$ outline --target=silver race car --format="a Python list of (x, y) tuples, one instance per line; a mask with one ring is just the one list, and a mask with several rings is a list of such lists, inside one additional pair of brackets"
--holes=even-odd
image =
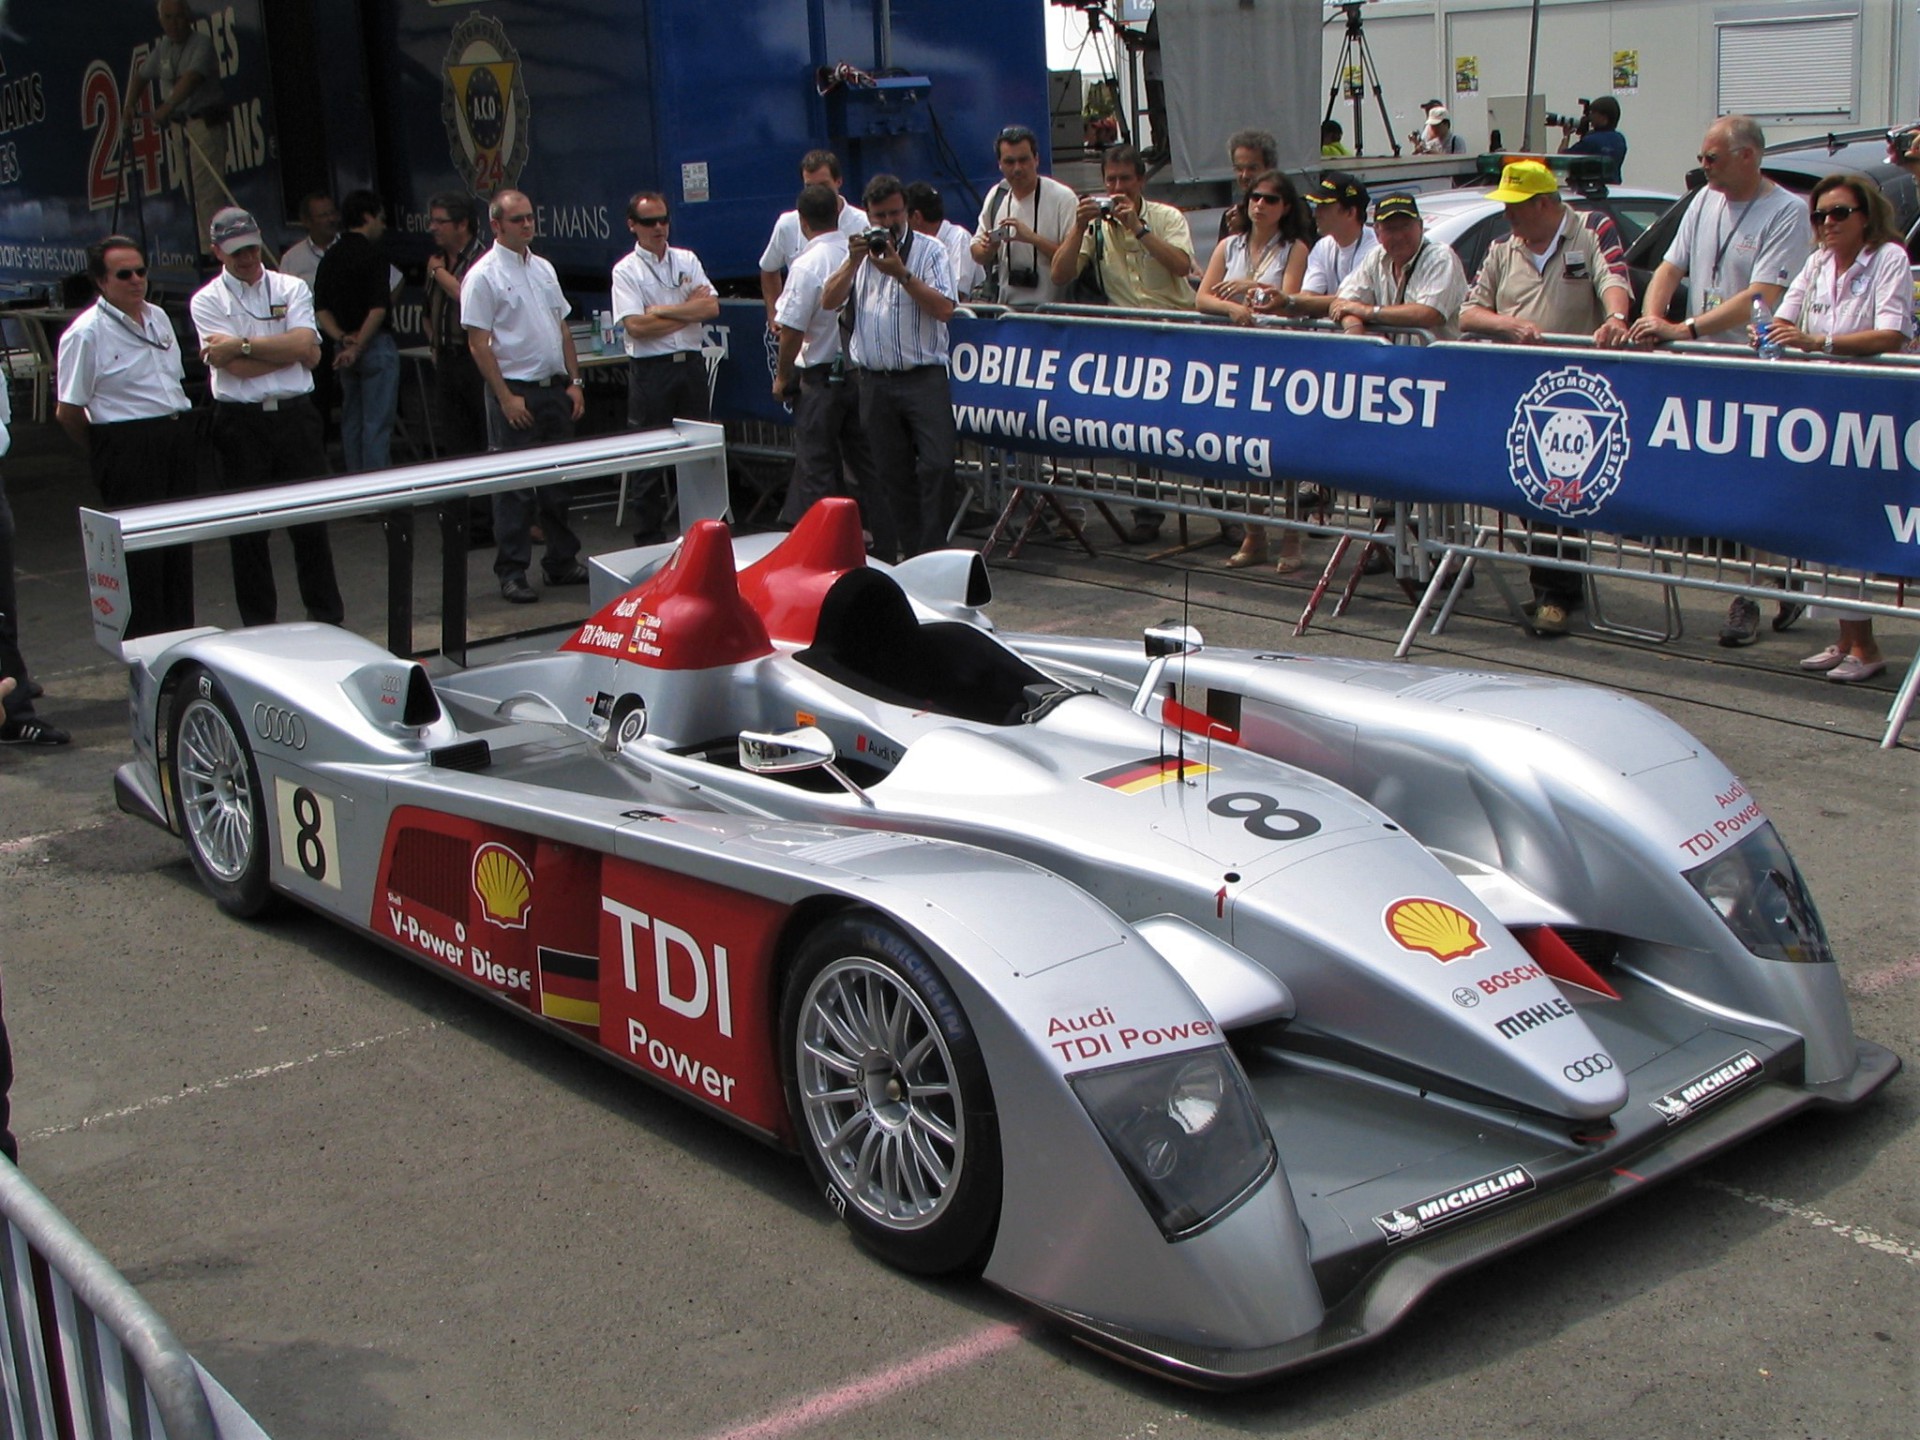
[(116, 778), (121, 805), (181, 835), (216, 902), (244, 917), (284, 895), (319, 909), (774, 1144), (799, 1150), (833, 1211), (878, 1255), (918, 1273), (973, 1270), (1121, 1360), (1206, 1387), (1246, 1385), (1378, 1337), (1443, 1277), (1572, 1223), (1807, 1107), (1857, 1104), (1898, 1071), (1894, 1054), (1856, 1038), (1819, 914), (1779, 835), (1737, 777), (1677, 726), (1622, 695), (1543, 679), (1206, 648), (1177, 623), (1134, 643), (996, 635), (980, 557), (943, 551), (890, 568), (866, 561), (853, 503), (826, 500), (790, 534), (734, 541), (719, 521), (698, 521), (678, 545), (597, 561), (592, 618), (548, 648), (437, 674), (337, 628), (295, 624), (131, 647), (135, 758)]

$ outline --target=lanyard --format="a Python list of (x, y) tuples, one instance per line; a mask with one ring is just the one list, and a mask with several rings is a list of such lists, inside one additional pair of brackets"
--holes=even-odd
[(125, 329), (150, 348), (162, 351), (173, 349), (173, 338), (170, 329), (163, 340), (155, 340), (143, 325), (137, 328), (131, 320), (115, 307), (102, 301), (101, 308)]
[(1723, 236), (1713, 259), (1710, 280), (1710, 287), (1717, 292), (1720, 284), (1721, 264), (1727, 249), (1737, 232), (1747, 213), (1759, 197), (1757, 196), (1743, 204), (1738, 214), (1734, 215)]

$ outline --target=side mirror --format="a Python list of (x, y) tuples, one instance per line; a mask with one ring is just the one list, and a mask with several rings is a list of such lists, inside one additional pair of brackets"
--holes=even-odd
[(831, 739), (817, 727), (809, 726), (782, 733), (741, 731), (738, 737), (738, 754), (741, 767), (748, 772), (758, 774), (787, 774), (830, 766), (838, 755)]
[(1144, 630), (1145, 655), (1151, 660), (1198, 653), (1203, 647), (1202, 636), (1197, 628), (1170, 620)]

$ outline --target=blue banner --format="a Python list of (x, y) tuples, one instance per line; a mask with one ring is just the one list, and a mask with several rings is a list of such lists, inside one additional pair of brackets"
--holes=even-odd
[[(1717, 537), (1746, 542), (1784, 557), (1894, 575), (1920, 575), (1920, 368), (1760, 361), (1742, 350), (1726, 357), (1488, 345), (1395, 346), (1325, 333), (1011, 315), (993, 319), (956, 318), (951, 327), (953, 395), (960, 434), (975, 441), (1063, 456), (1109, 456), (1238, 485), (1295, 477), (1396, 500), (1475, 504), (1542, 521), (1618, 534)], [(791, 423), (772, 399), (759, 307), (725, 305), (730, 363), (722, 371), (716, 414)]]

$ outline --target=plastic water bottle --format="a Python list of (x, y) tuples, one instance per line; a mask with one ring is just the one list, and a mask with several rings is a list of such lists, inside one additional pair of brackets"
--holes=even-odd
[(1757, 353), (1762, 360), (1778, 360), (1782, 353), (1782, 348), (1778, 341), (1770, 338), (1768, 331), (1774, 317), (1772, 311), (1763, 296), (1755, 295), (1752, 304), (1752, 311)]

